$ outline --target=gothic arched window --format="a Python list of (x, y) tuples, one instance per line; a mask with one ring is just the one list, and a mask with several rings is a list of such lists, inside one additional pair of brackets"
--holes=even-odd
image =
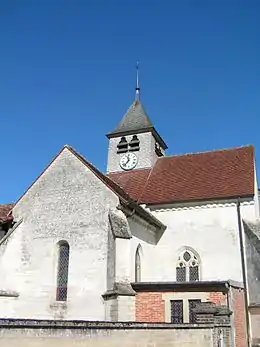
[(57, 283), (56, 300), (59, 301), (66, 301), (67, 299), (67, 290), (68, 280), (69, 260), (69, 244), (65, 241), (61, 241), (58, 245), (58, 258), (57, 279)]
[(141, 252), (141, 247), (142, 246), (138, 245), (135, 256), (135, 282), (140, 282), (141, 280), (141, 257), (140, 250)]
[(200, 264), (198, 256), (194, 254), (194, 252), (190, 250), (187, 249), (183, 251), (179, 254), (176, 270), (176, 281), (178, 282), (199, 281), (199, 268)]

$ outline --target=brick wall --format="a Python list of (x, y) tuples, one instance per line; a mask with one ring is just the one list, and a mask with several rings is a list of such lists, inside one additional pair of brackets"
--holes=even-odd
[(209, 301), (210, 301), (216, 304), (217, 305), (227, 305), (227, 294), (220, 292), (212, 292), (210, 293), (209, 294)]
[[(136, 296), (136, 322), (166, 322), (165, 311), (165, 305), (164, 294), (169, 294), (169, 292), (165, 293), (166, 292), (138, 292)], [(202, 293), (202, 301), (210, 301), (218, 305), (227, 305), (227, 295), (221, 292), (210, 292), (206, 293)], [(174, 292), (174, 295), (178, 295), (187, 298), (188, 293), (180, 293)], [(193, 298), (193, 293), (191, 292), (189, 297)]]
[[(170, 308), (165, 301), (165, 296), (172, 293), (166, 292), (138, 292), (136, 296), (136, 321), (143, 322), (167, 322), (166, 309), (170, 310)], [(231, 309), (233, 312), (234, 329), (235, 347), (246, 347), (247, 343), (246, 329), (246, 325), (244, 301), (244, 293), (243, 289), (235, 288), (231, 287), (232, 301)], [(216, 304), (217, 306), (228, 305), (227, 298), (227, 294), (220, 292), (208, 292), (206, 293), (200, 293), (205, 298), (201, 301), (210, 301)], [(187, 293), (188, 292), (182, 293), (173, 292), (172, 294), (177, 296), (177, 294), (179, 299), (183, 295), (187, 300), (187, 296), (193, 297), (194, 293), (193, 292)]]
[(141, 292), (136, 294), (136, 321), (139, 322), (165, 322), (165, 303), (162, 297), (163, 292)]
[(243, 347), (247, 346), (246, 324), (244, 296), (244, 292), (243, 289), (235, 288), (231, 288), (232, 294), (232, 305), (234, 316), (234, 320), (235, 346), (238, 347)]

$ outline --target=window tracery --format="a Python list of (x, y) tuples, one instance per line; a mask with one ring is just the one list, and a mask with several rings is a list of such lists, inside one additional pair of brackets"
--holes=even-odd
[(199, 261), (198, 256), (197, 256), (190, 250), (185, 250), (179, 255), (176, 270), (176, 281), (178, 282), (199, 281)]

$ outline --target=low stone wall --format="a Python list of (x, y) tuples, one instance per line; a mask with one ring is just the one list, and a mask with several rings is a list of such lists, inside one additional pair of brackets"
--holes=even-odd
[(2, 319), (0, 322), (0, 341), (1, 347), (59, 347), (93, 347), (172, 347), (215, 347), (223, 345), (229, 347), (230, 325), (225, 323), (215, 324), (185, 324), (157, 323), (123, 323), (71, 321), (26, 320), (14, 320)]

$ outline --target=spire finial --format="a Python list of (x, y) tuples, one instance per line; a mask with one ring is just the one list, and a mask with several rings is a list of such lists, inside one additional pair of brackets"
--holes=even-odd
[(139, 78), (139, 61), (137, 61), (136, 64), (136, 90), (135, 99), (138, 100), (139, 100), (140, 96)]

